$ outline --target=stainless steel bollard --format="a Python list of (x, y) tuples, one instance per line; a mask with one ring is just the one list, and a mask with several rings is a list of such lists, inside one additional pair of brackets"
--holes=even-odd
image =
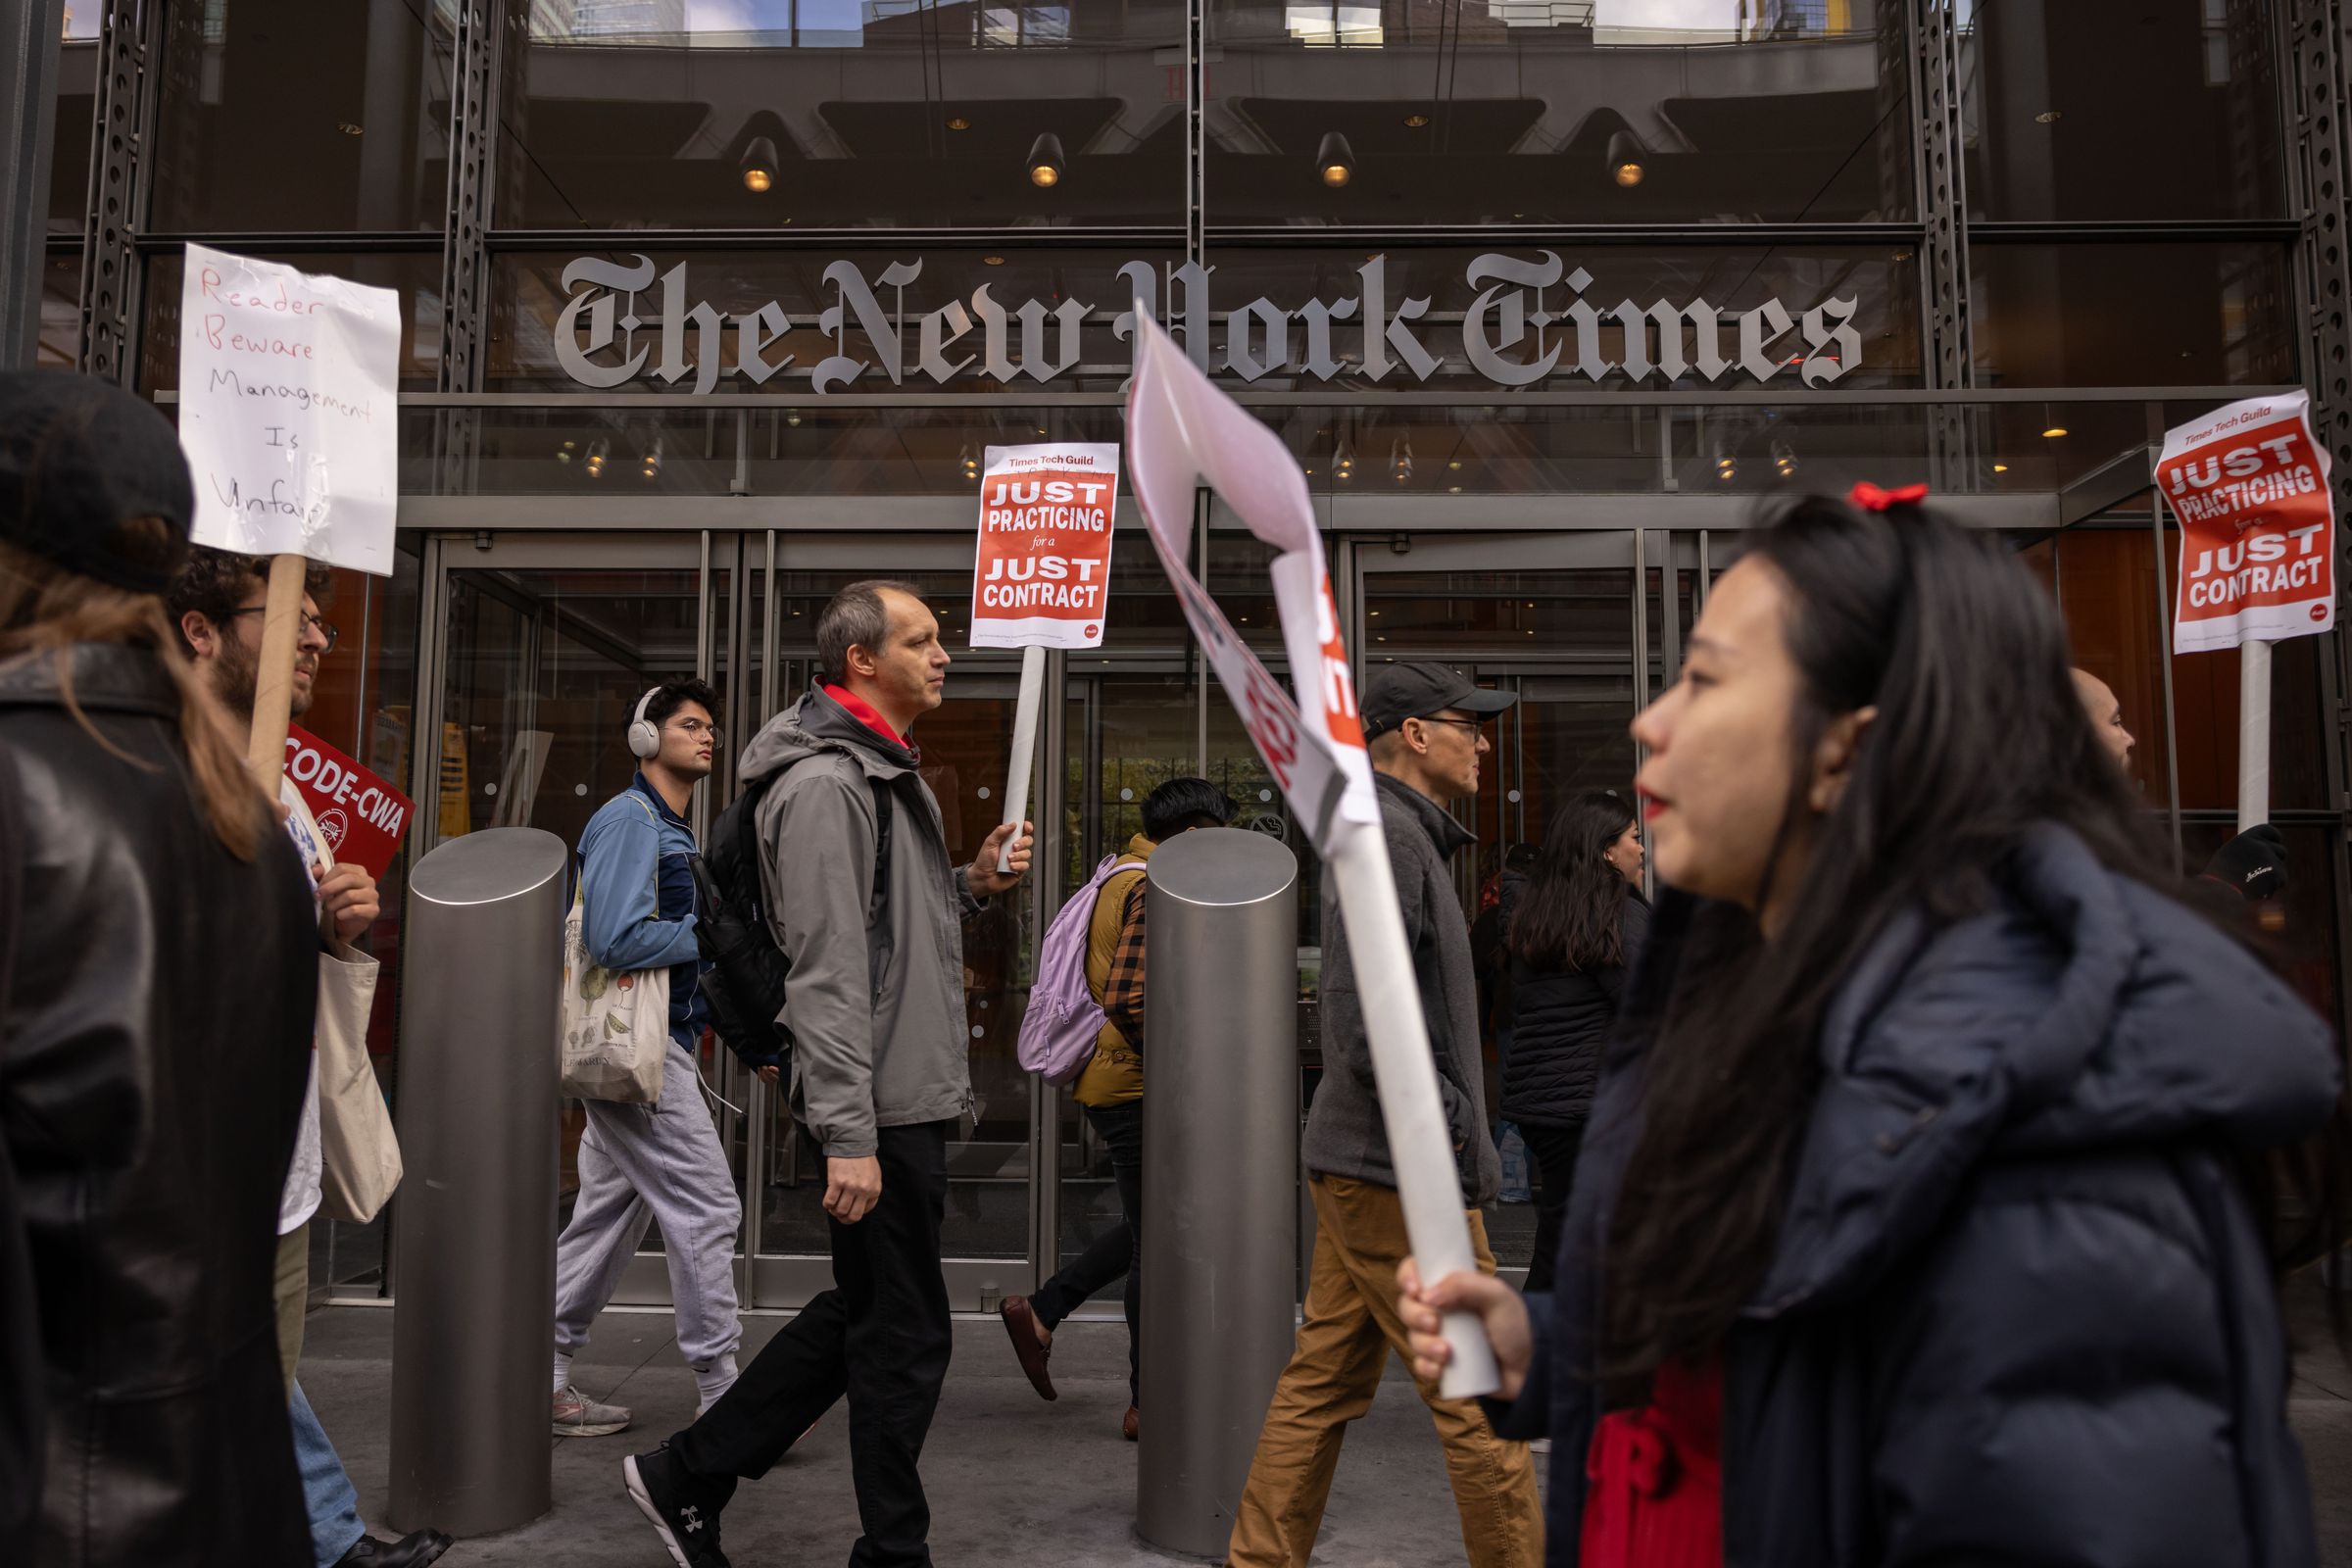
[(406, 1168), (395, 1218), (396, 1285), (388, 1522), (403, 1531), (433, 1525), (462, 1538), (514, 1528), (552, 1508), (549, 1395), (558, 1189), (559, 1016), (567, 846), (546, 831), (506, 827), (456, 838), (423, 857), (411, 873), (404, 949), (398, 1130)]
[(1149, 867), (1141, 1369), (1143, 1421), (1138, 1489), (1137, 1533), (1152, 1546), (1200, 1557), (1223, 1557), (1271, 1392), (1294, 1348), (1298, 1139), (1297, 1032), (1297, 861), (1290, 849), (1262, 833), (1202, 828), (1176, 836), (1156, 849)]

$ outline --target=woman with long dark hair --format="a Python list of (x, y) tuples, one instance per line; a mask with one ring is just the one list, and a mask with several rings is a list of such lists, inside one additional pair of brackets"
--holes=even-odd
[(177, 650), (161, 596), (186, 552), (195, 493), (172, 427), (151, 405), (96, 377), (38, 371), (0, 373), (0, 1533), (17, 1564), (228, 1563), (307, 1568), (315, 1561), (293, 1449), (272, 1300), (280, 1190), (293, 1152), (309, 1070), (319, 945), (307, 879), (210, 695)]
[(1874, 494), (1879, 511), (1817, 498), (1790, 505), (1709, 595), (1680, 679), (1636, 720), (1648, 757), (1637, 780), (1664, 900), (1596, 1097), (1555, 1294), (1530, 1301), (1476, 1276), (1404, 1282), (1419, 1372), (1437, 1374), (1439, 1308), (1477, 1311), (1504, 1368), (1503, 1435), (1552, 1434), (1551, 1561), (1583, 1567), (1976, 1563), (2284, 1565), (2316, 1560), (2310, 1494), (2285, 1409), (2288, 1364), (2255, 1161), (2331, 1125), (2340, 1077), (2331, 1032), (2240, 944), (2182, 905), (2139, 808), (2075, 701), (2057, 610), (1997, 540)]
[(1612, 792), (1592, 790), (1577, 793), (1554, 815), (1525, 890), (1515, 902), (1505, 937), (1515, 1009), (1513, 1045), (1501, 1071), (1501, 1115), (1518, 1126), (1539, 1166), (1539, 1218), (1526, 1285), (1531, 1295), (1552, 1289), (1561, 1224), (1598, 1076), (1603, 1042), (1615, 1019), (1627, 969), (1646, 934), (1650, 910), (1638, 886), (1644, 853), (1631, 801)]

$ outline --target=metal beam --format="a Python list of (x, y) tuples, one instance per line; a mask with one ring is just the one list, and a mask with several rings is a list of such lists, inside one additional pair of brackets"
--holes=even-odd
[[(146, 159), (159, 90), (166, 0), (107, 0), (100, 33), (92, 164), (84, 231), (79, 366), (84, 370), (127, 385), (135, 374), (139, 311), (143, 279), (134, 241), (144, 216), (149, 170)], [(202, 20), (194, 7), (183, 24), (193, 31)], [(182, 51), (192, 72), (198, 50)]]
[(0, 368), (30, 367), (37, 353), (56, 118), (56, 96), (65, 0), (9, 0), (0, 6)]
[[(1923, 250), (1924, 362), (1931, 387), (1945, 390), (1967, 388), (1974, 380), (1970, 327), (1965, 156), (1961, 109), (1959, 29), (1953, 0), (1926, 0), (1912, 15), (1915, 117), (1920, 148), (1921, 197), (1926, 223)], [(1971, 423), (1963, 410), (1939, 412), (1933, 423), (1932, 476), (1938, 492), (1957, 490), (1973, 473)]]

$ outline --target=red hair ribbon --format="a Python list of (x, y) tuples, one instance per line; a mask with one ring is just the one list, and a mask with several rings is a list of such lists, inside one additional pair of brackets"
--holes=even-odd
[(1930, 485), (1920, 482), (1889, 491), (1866, 481), (1854, 485), (1850, 493), (1851, 504), (1862, 510), (1884, 514), (1895, 506), (1914, 506), (1926, 502), (1930, 493)]

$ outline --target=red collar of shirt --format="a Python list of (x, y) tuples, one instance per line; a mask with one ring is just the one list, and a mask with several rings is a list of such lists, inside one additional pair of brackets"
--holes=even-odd
[(911, 749), (908, 741), (897, 733), (878, 710), (847, 688), (828, 682), (822, 688), (825, 694), (867, 727), (896, 746)]

